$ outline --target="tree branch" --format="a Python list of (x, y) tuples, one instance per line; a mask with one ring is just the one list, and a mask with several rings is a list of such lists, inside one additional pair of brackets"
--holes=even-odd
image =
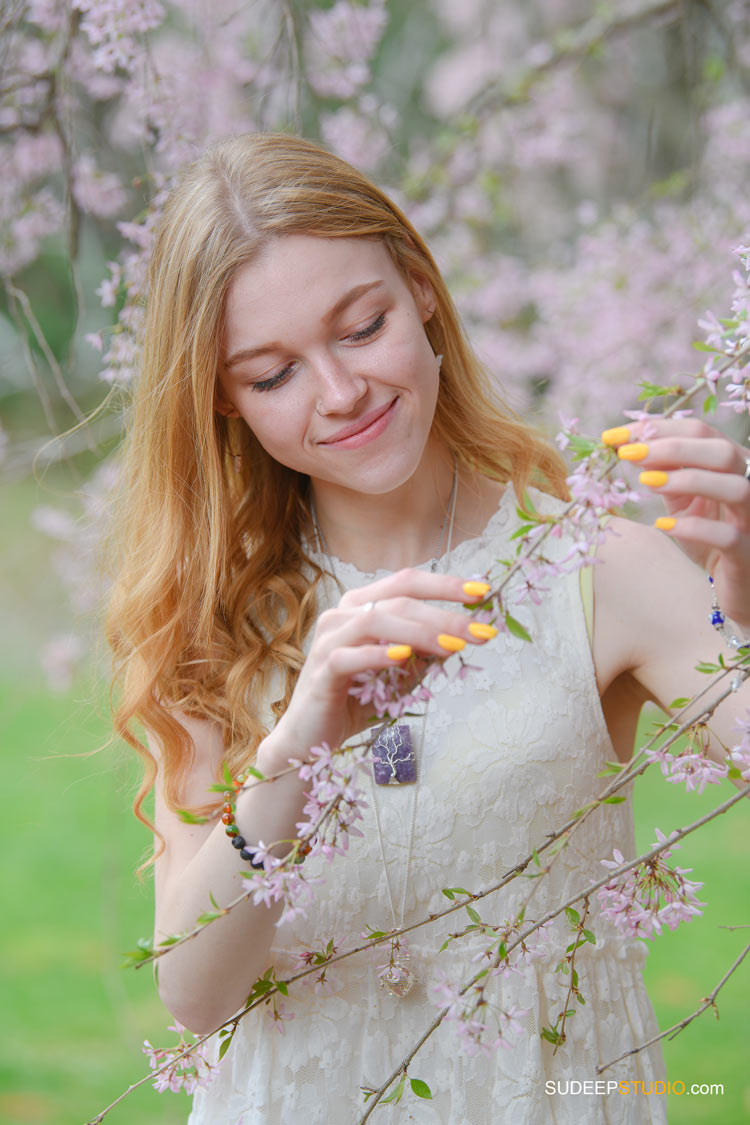
[(656, 0), (656, 2), (629, 10), (619, 12), (610, 18), (598, 13), (578, 27), (558, 32), (549, 43), (538, 43), (535, 49), (541, 57), (539, 61), (527, 66), (510, 78), (490, 83), (469, 102), (468, 112), (477, 114), (491, 109), (495, 111), (525, 101), (532, 86), (547, 74), (562, 65), (581, 59), (605, 42), (616, 38), (638, 26), (669, 16), (677, 16), (684, 4), (683, 0)]
[[(709, 995), (696, 1010), (666, 1030), (654, 1036), (650, 1039), (602, 1065), (596, 1066), (596, 1073), (600, 1074), (617, 1063), (640, 1052), (666, 1037), (673, 1038), (711, 1006), (715, 1009), (716, 996), (739, 967), (750, 951), (750, 944), (748, 944)], [(742, 927), (726, 927), (732, 929)]]

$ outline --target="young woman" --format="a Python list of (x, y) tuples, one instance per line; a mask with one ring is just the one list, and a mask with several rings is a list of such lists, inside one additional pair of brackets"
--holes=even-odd
[[(306, 917), (279, 921), (280, 908), (246, 902), (159, 961), (159, 988), (168, 1009), (191, 1030), (207, 1033), (242, 1007), (254, 982), (271, 964), (280, 979), (294, 971), (302, 951), (357, 943), (368, 926), (389, 931), (444, 908), (443, 887), (484, 888), (497, 880), (597, 793), (605, 760), (629, 757), (642, 701), (668, 702), (705, 684), (693, 667), (717, 651), (704, 568), (713, 573), (723, 609), (740, 627), (750, 625), (750, 488), (744, 449), (697, 421), (660, 421), (645, 444), (637, 424), (614, 436), (645, 469), (655, 469), (684, 554), (663, 532), (621, 520), (599, 551), (602, 566), (550, 580), (547, 593), (517, 609), (533, 644), (474, 620), (463, 604), (481, 599), (480, 579), (513, 553), (517, 498), (527, 489), (539, 512), (555, 514), (564, 506), (566, 470), (558, 454), (502, 405), (471, 350), (439, 272), (418, 233), (386, 197), (354, 169), (310, 143), (290, 136), (240, 137), (217, 147), (186, 172), (167, 206), (152, 260), (146, 333), (118, 511), (120, 555), (109, 626), (121, 684), (117, 726), (141, 753), (148, 769), (139, 802), (156, 783), (156, 940), (191, 928), (204, 909), (236, 899), (249, 863), (227, 837), (212, 790), (225, 764), (234, 776), (250, 763), (273, 775), (324, 742), (334, 748), (366, 728), (371, 712), (349, 694), (357, 675), (404, 665), (409, 655), (443, 659), (448, 673), (461, 649), (474, 671), (434, 681), (432, 700), (397, 730), (398, 746), (380, 746), (361, 835), (332, 866), (313, 855), (304, 869), (316, 892)], [(244, 1017), (216, 1078), (196, 1096), (191, 1122), (283, 1125), (356, 1122), (365, 1108), (361, 1088), (378, 1088), (423, 1033), (436, 1014), (434, 985), (469, 978), (479, 945), (457, 940), (437, 954), (446, 936), (464, 927), (455, 914), (416, 931), (385, 975), (383, 946), (331, 967), (325, 989), (294, 986), (286, 1009), (262, 1008)], [(591, 901), (588, 916), (597, 939), (576, 962), (584, 998), (557, 1052), (539, 1034), (556, 1020), (569, 981), (553, 971), (570, 937), (558, 919), (526, 968), (492, 980), (492, 1005), (523, 1027), (511, 1049), (466, 1054), (447, 1023), (427, 1039), (408, 1071), (430, 1085), (432, 1100), (410, 1098), (395, 1111), (401, 1119), (433, 1123), (663, 1121), (661, 1099), (632, 1094), (550, 1095), (546, 1080), (596, 1079), (595, 1067), (649, 1038), (656, 1028), (641, 976), (644, 947), (615, 931)], [(634, 855), (632, 816), (627, 802), (589, 817), (539, 885), (526, 916), (533, 919), (600, 874), (613, 846)], [(295, 838), (309, 784), (292, 774), (239, 793), (234, 818), (244, 841), (269, 844)], [(482, 916), (497, 925), (513, 918), (531, 885), (518, 879), (482, 905)], [(663, 1074), (659, 1051), (651, 1049), (608, 1071), (605, 1079), (653, 1081)], [(744, 688), (714, 716), (717, 740), (732, 744), (734, 718), (748, 705)], [(186, 824), (176, 811), (185, 807), (210, 812), (206, 825)], [(569, 544), (553, 539), (545, 554), (562, 558)], [(136, 719), (148, 732), (147, 748), (131, 731)]]

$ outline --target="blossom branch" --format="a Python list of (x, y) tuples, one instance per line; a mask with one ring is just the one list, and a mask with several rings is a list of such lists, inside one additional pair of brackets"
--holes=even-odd
[[(672, 847), (679, 841), (717, 817), (725, 813), (739, 801), (750, 794), (750, 783), (731, 798), (691, 824), (673, 833), (642, 856), (619, 865), (607, 875), (571, 896), (566, 903), (550, 911), (541, 919), (530, 925), (518, 939), (507, 947), (507, 954), (533, 933), (565, 911), (574, 907), (576, 903), (587, 898), (617, 875), (631, 870), (647, 859), (652, 859)], [(417, 1047), (410, 1050), (404, 1059), (375, 1093), (358, 1125), (363, 1125), (374, 1107), (392, 1084), (411, 1062), (420, 1048), (439, 1027), (451, 1010), (446, 1007), (441, 1010), (420, 1039)], [(459, 995), (463, 995), (482, 977), (480, 973), (475, 975), (459, 989)], [(735, 964), (726, 979), (735, 970)]]
[[(713, 1008), (718, 1018), (715, 1002), (717, 995), (744, 960), (750, 951), (749, 943), (736, 959), (709, 995), (696, 1010), (664, 1031), (654, 1036), (647, 1041), (625, 1052), (618, 1057), (596, 1067), (596, 1074), (601, 1073), (617, 1063), (640, 1052), (665, 1038), (673, 1038), (709, 1008)], [(729, 929), (748, 928), (746, 927), (721, 927)]]
[[(539, 43), (531, 50), (540, 59), (512, 78), (490, 83), (469, 103), (473, 112), (495, 111), (515, 104), (526, 97), (531, 86), (557, 67), (583, 58), (607, 41), (616, 38), (638, 26), (673, 14), (677, 15), (682, 7), (682, 0), (658, 0), (638, 8), (618, 13), (609, 18), (605, 14), (597, 14), (576, 28), (569, 28), (557, 35), (551, 43)], [(612, 9), (603, 9), (608, 14)]]

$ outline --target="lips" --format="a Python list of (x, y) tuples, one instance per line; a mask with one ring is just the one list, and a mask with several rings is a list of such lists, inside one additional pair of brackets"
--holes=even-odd
[(341, 429), (320, 443), (326, 445), (335, 443), (361, 433), (367, 429), (385, 414), (393, 405), (395, 398), (386, 404), (376, 408), (362, 416), (355, 422)]

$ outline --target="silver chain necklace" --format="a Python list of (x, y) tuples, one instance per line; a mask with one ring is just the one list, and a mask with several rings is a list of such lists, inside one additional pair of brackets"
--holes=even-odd
[[(386, 726), (379, 732), (372, 745), (373, 771), (369, 778), (375, 819), (389, 903), (395, 931), (401, 930), (403, 926), (415, 831), (418, 788), (418, 757), (410, 725), (401, 723)], [(398, 915), (396, 913), (386, 857), (376, 794), (376, 785), (404, 785), (413, 782), (414, 786), (406, 864)], [(416, 979), (409, 965), (409, 955), (407, 945), (397, 936), (391, 939), (389, 961), (379, 974), (380, 986), (389, 994), (399, 999), (404, 997), (411, 991)], [(452, 488), (447, 510), (440, 532), (435, 554), (430, 563), (430, 572), (436, 571), (447, 529), (448, 535), (446, 556), (450, 552), (455, 514), (458, 480), (457, 462), (454, 455)], [(311, 499), (310, 508), (313, 527), (318, 543), (327, 560), (330, 574), (343, 596), (345, 589), (338, 577)], [(427, 701), (422, 716), (419, 744), (419, 756), (423, 752), (428, 706)]]

